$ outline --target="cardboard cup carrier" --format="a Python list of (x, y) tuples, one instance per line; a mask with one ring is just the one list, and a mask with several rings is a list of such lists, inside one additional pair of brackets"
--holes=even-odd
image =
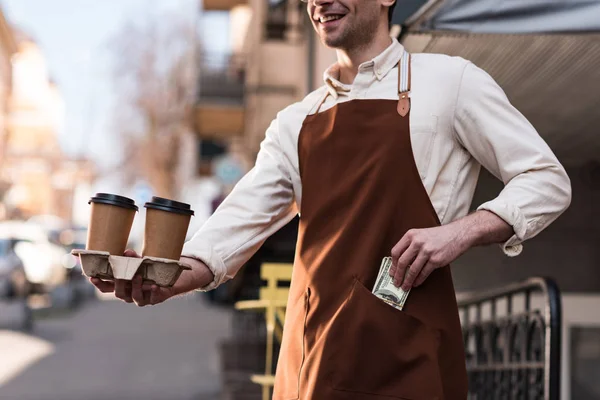
[(194, 214), (189, 205), (171, 200), (154, 197), (146, 206), (148, 211), (143, 254), (142, 258), (128, 257), (123, 256), (136, 212), (138, 208), (132, 199), (112, 194), (99, 193), (88, 202), (92, 205), (86, 250), (73, 250), (71, 253), (80, 257), (83, 272), (85, 276), (109, 280), (119, 279), (130, 280), (137, 274), (142, 276), (145, 281), (153, 282), (160, 286), (169, 287), (175, 283), (182, 271), (191, 267), (179, 262), (179, 260), (191, 216)]

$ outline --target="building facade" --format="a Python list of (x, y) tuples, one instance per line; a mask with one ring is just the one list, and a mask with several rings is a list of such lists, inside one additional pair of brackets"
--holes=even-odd
[(73, 199), (75, 191), (80, 184), (90, 184), (94, 178), (94, 165), (86, 160), (70, 160), (63, 153), (59, 144), (58, 135), (64, 124), (65, 106), (59, 89), (49, 76), (45, 58), (38, 45), (24, 34), (19, 33), (18, 50), (13, 58), (12, 89), (8, 108), (7, 133), (4, 141), (5, 145), (1, 173), (1, 177), (8, 189), (4, 197), (4, 204), (6, 208), (6, 218), (26, 218), (38, 215), (51, 215), (62, 218), (66, 222), (71, 222), (73, 217)]
[[(12, 65), (12, 61), (13, 57), (17, 51), (17, 44), (15, 35), (12, 28), (6, 19), (4, 13), (0, 9), (0, 169), (4, 161), (7, 146), (8, 132), (8, 121), (9, 105), (12, 88), (12, 78), (13, 74)], [(8, 185), (4, 182), (0, 181), (0, 199), (8, 189)], [(0, 214), (4, 213), (3, 207)]]

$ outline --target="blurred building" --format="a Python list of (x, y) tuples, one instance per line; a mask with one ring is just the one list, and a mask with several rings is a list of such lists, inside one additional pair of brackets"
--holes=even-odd
[(44, 56), (37, 44), (23, 33), (18, 33), (18, 50), (13, 59), (13, 88), (9, 104), (9, 117), (1, 175), (2, 180), (9, 188), (4, 198), (8, 218), (25, 218), (37, 215), (53, 215), (70, 222), (72, 218), (73, 196), (78, 185), (88, 183), (93, 179), (93, 164), (83, 160), (70, 160), (62, 153), (58, 140), (58, 135), (64, 123), (65, 107), (59, 90), (49, 76)]
[[(200, 56), (198, 103), (195, 112), (195, 123), (198, 142), (198, 175), (213, 183), (211, 188), (221, 194), (216, 196), (216, 204), (252, 166), (265, 132), (277, 112), (294, 102), (301, 100), (306, 94), (322, 84), (322, 73), (335, 59), (335, 52), (324, 47), (314, 35), (307, 17), (304, 3), (294, 0), (203, 0), (202, 17), (226, 13), (229, 20), (229, 32), (224, 32), (229, 38), (228, 48), (219, 54), (203, 52)], [(292, 221), (287, 236), (294, 237), (296, 221)]]
[(243, 1), (221, 0), (203, 1), (204, 14), (228, 11), (230, 22), (230, 47), (227, 54), (205, 54), (201, 57), (199, 103), (196, 114), (197, 133), (200, 139), (206, 142), (204, 146), (206, 159), (211, 159), (211, 152), (225, 151), (231, 141), (241, 144), (248, 160), (252, 163), (268, 126), (278, 111), (290, 104), (301, 99), (309, 92), (321, 85), (322, 70), (334, 61), (334, 52), (322, 46), (312, 33), (303, 2), (283, 0), (274, 1), (254, 0)]
[[(15, 35), (4, 14), (0, 8), (0, 169), (4, 160), (6, 149), (6, 143), (8, 136), (7, 118), (9, 109), (9, 102), (12, 89), (12, 60), (13, 56), (17, 51), (17, 44)], [(9, 187), (5, 183), (0, 181), (0, 199)]]

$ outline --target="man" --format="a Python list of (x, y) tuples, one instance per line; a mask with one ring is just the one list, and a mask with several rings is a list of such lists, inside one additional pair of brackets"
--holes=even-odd
[[(324, 86), (278, 114), (266, 133), (254, 169), (243, 178), (217, 211), (185, 246), (182, 259), (192, 266), (171, 289), (143, 286), (138, 277), (129, 290), (124, 282), (111, 283), (92, 280), (103, 291), (115, 291), (117, 297), (140, 306), (159, 303), (172, 296), (197, 289), (210, 290), (228, 280), (267, 238), (300, 212), (298, 245), (274, 392), (274, 399), (465, 399), (468, 393), (460, 325), (449, 264), (473, 246), (500, 243), (507, 255), (518, 255), (523, 241), (536, 235), (562, 213), (570, 203), (570, 182), (562, 166), (528, 121), (512, 107), (503, 92), (486, 73), (465, 60), (441, 55), (409, 54), (388, 33), (388, 15), (395, 0), (308, 0), (307, 11), (322, 42), (337, 50), (338, 62), (326, 71)], [(393, 256), (392, 275), (404, 290), (412, 289), (402, 312), (377, 299), (371, 292), (383, 256)], [(506, 184), (500, 195), (467, 216), (481, 164)]]

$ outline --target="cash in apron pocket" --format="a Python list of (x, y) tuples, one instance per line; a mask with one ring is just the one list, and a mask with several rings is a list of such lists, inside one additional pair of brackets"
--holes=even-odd
[(349, 296), (333, 323), (329, 334), (337, 340), (329, 345), (334, 369), (331, 373), (331, 383), (334, 390), (361, 393), (361, 399), (377, 399), (383, 397), (410, 400), (427, 400), (442, 399), (443, 389), (438, 365), (439, 331), (427, 326), (420, 320), (387, 304), (375, 296), (357, 278)]

